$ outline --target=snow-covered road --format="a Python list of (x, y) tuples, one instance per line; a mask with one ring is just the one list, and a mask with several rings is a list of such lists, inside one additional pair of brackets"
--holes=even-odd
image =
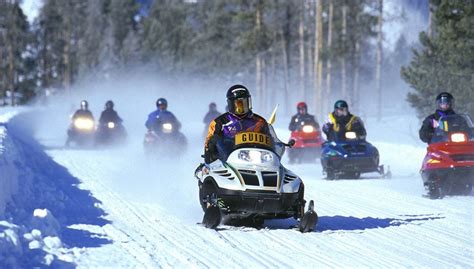
[[(132, 136), (129, 144), (122, 148), (98, 150), (63, 150), (65, 128), (53, 131), (49, 128), (39, 128), (35, 136), (55, 163), (66, 168), (68, 173), (81, 182), (78, 188), (90, 191), (103, 215), (104, 222), (75, 222), (67, 228), (74, 231), (66, 242), (74, 242), (76, 234), (87, 234), (91, 238), (101, 240), (99, 244), (69, 244), (74, 254), (74, 261), (81, 267), (145, 267), (252, 268), (257, 267), (280, 268), (355, 267), (457, 267), (472, 268), (474, 263), (474, 220), (473, 195), (449, 197), (439, 200), (431, 200), (421, 197), (424, 192), (418, 170), (426, 148), (411, 139), (409, 130), (390, 133), (385, 140), (381, 133), (373, 134), (373, 141), (380, 151), (382, 163), (391, 164), (393, 179), (379, 179), (369, 174), (358, 180), (346, 180), (328, 181), (323, 178), (320, 164), (287, 165), (305, 181), (307, 199), (314, 199), (320, 219), (316, 232), (303, 234), (292, 228), (296, 223), (293, 219), (266, 221), (263, 229), (222, 226), (216, 231), (204, 228), (196, 223), (201, 221), (202, 213), (197, 196), (197, 183), (193, 176), (194, 169), (200, 160), (201, 146), (200, 136), (202, 128), (199, 123), (189, 125), (187, 134), (191, 145), (185, 157), (175, 161), (146, 160), (143, 155), (140, 136)], [(372, 129), (388, 130), (387, 125), (398, 123), (389, 121), (379, 124), (368, 122), (369, 141)], [(282, 127), (278, 132), (285, 138), (286, 132)], [(44, 173), (39, 166), (35, 172)], [(84, 236), (76, 238), (84, 241)]]

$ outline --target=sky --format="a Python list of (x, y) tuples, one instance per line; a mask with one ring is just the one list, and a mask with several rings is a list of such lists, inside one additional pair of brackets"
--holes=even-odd
[(32, 23), (34, 19), (38, 16), (38, 14), (43, 2), (42, 0), (23, 0), (21, 7), (23, 10), (28, 19), (29, 23)]

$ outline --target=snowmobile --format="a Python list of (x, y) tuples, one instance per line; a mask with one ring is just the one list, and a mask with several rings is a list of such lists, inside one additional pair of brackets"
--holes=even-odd
[(112, 121), (104, 123), (98, 125), (96, 133), (95, 140), (96, 145), (108, 145), (119, 144), (124, 142), (126, 137), (126, 132), (121, 122), (117, 121)]
[(379, 165), (379, 153), (376, 147), (371, 144), (364, 139), (358, 138), (356, 133), (351, 131), (345, 132), (345, 139), (341, 141), (328, 141), (323, 144), (321, 152), (321, 162), (323, 169), (323, 171), (326, 175), (327, 179), (349, 178), (358, 179), (362, 173), (376, 172), (385, 178), (391, 178), (390, 168), (386, 173), (383, 165)]
[(186, 138), (178, 129), (172, 122), (165, 121), (167, 122), (158, 122), (153, 129), (148, 131), (145, 135), (144, 142), (144, 150), (147, 155), (166, 156), (179, 156), (183, 154), (186, 150), (187, 146), (187, 142)]
[(219, 159), (207, 165), (201, 163), (195, 171), (195, 176), (198, 180), (200, 204), (204, 212), (203, 223), (207, 228), (214, 228), (221, 223), (226, 224), (234, 223), (255, 226), (261, 226), (265, 219), (282, 218), (288, 218), (293, 217), (300, 220), (299, 226), (300, 232), (308, 232), (313, 230), (317, 223), (317, 215), (314, 209), (314, 204), (311, 200), (305, 213), (304, 185), (300, 177), (281, 165), (281, 159), (286, 147), (292, 147), (294, 140), (286, 144), (279, 140), (270, 124), (270, 135), (251, 132), (240, 132), (233, 138), (223, 138), (217, 144)]
[(67, 133), (68, 137), (66, 142), (66, 146), (70, 146), (70, 142), (74, 142), (78, 146), (82, 146), (91, 145), (94, 139), (95, 131), (95, 124), (93, 118), (83, 116), (79, 116), (72, 121)]
[(305, 122), (301, 122), (301, 125), (299, 129), (291, 133), (290, 140), (295, 140), (295, 145), (288, 150), (288, 155), (290, 163), (300, 162), (307, 161), (313, 161), (320, 158), (321, 150), (321, 146), (324, 141), (323, 140), (321, 135), (321, 131), (313, 124), (306, 124)]
[(436, 128), (432, 139), (422, 164), (421, 173), (424, 185), (428, 192), (428, 197), (434, 199), (441, 198), (446, 195), (457, 194), (463, 194), (467, 195), (471, 193), (474, 180), (474, 132), (472, 120), (468, 115), (456, 114), (441, 117)]

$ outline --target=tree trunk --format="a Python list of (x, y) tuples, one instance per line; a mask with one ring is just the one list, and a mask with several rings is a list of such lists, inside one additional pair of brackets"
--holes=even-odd
[(331, 94), (332, 90), (331, 87), (331, 83), (332, 57), (331, 52), (332, 44), (333, 12), (334, 7), (333, 2), (333, 0), (329, 0), (328, 28), (327, 45), (327, 51), (329, 51), (329, 56), (328, 54), (326, 65), (327, 63), (326, 70), (326, 92), (325, 94), (326, 102), (324, 102), (324, 111), (328, 111), (330, 106), (329, 102), (331, 101)]
[(341, 59), (341, 95), (343, 99), (347, 99), (347, 68), (346, 63), (347, 47), (346, 43), (347, 35), (347, 10), (348, 8), (345, 0), (342, 2), (344, 2), (342, 8), (342, 44), (344, 48), (344, 52)]
[(5, 44), (7, 48), (8, 66), (8, 79), (7, 77), (8, 85), (8, 89), (10, 90), (11, 98), (11, 106), (15, 106), (15, 69), (14, 64), (15, 66), (14, 50), (15, 44), (16, 27), (16, 18), (14, 12), (14, 3), (10, 3), (6, 18), (7, 20), (6, 24), (7, 26), (7, 32), (5, 40)]
[(63, 77), (63, 86), (66, 91), (69, 91), (71, 83), (71, 68), (70, 53), (70, 49), (71, 37), (69, 19), (66, 19), (66, 21), (63, 34), (64, 44), (65, 44), (63, 48), (63, 62), (64, 66)]
[(376, 81), (377, 103), (377, 120), (380, 121), (382, 116), (382, 98), (381, 81), (382, 57), (382, 42), (383, 36), (382, 38), (383, 8), (383, 0), (378, 0), (378, 13), (377, 34), (377, 38), (376, 61)]
[(290, 114), (290, 106), (291, 100), (289, 90), (291, 86), (290, 67), (290, 62), (291, 56), (290, 58), (291, 49), (290, 51), (291, 25), (290, 26), (291, 18), (291, 8), (290, 3), (286, 3), (286, 20), (284, 26), (283, 32), (284, 46), (284, 54), (285, 60), (284, 64), (285, 66), (285, 103), (286, 101), (285, 108), (285, 114), (288, 115)]
[[(304, 99), (307, 100), (310, 98), (310, 90), (308, 89), (312, 89), (316, 86), (313, 85), (314, 79), (314, 58), (313, 54), (314, 50), (313, 45), (314, 44), (312, 39), (313, 35), (312, 34), (308, 34), (308, 38), (307, 53), (307, 74), (305, 85), (306, 85), (304, 95)], [(308, 10), (311, 15), (314, 10), (312, 4), (312, 0), (306, 0), (306, 10)], [(313, 33), (314, 31), (314, 26), (313, 21), (308, 19), (308, 24), (307, 28), (309, 33)]]
[(8, 81), (11, 97), (11, 106), (15, 106), (15, 80), (14, 75), (15, 77), (14, 70), (14, 61), (13, 44), (13, 40), (9, 40), (8, 49)]
[(304, 20), (305, 4), (305, 0), (300, 0), (299, 25), (298, 29), (299, 39), (299, 90), (299, 94), (297, 94), (303, 98), (304, 98), (305, 90), (305, 48), (304, 44), (305, 40), (304, 29)]
[(352, 107), (353, 107), (355, 112), (359, 114), (360, 104), (360, 98), (359, 100), (360, 92), (360, 45), (360, 41), (356, 39), (355, 47), (355, 51), (353, 68), (354, 68), (353, 82), (353, 86)]
[(48, 53), (48, 44), (47, 39), (48, 41), (48, 35), (46, 27), (45, 27), (44, 31), (43, 40), (43, 44), (42, 63), (43, 67), (42, 74), (42, 86), (44, 90), (50, 86), (49, 76), (50, 74), (49, 68)]
[(316, 13), (316, 17), (315, 46), (315, 56), (314, 54), (315, 60), (314, 59), (315, 67), (315, 99), (316, 111), (317, 111), (316, 115), (320, 117), (323, 113), (322, 108), (322, 74), (323, 68), (322, 64), (321, 55), (323, 44), (323, 27), (322, 10), (323, 6), (322, 4), (322, 0), (317, 0)]
[(263, 63), (262, 54), (259, 47), (260, 41), (261, 35), (260, 37), (262, 23), (261, 14), (261, 10), (262, 6), (260, 1), (258, 1), (257, 8), (256, 7), (255, 25), (257, 49), (256, 62), (256, 89), (259, 100), (258, 105), (259, 103), (259, 110), (263, 110), (264, 99), (263, 92)]
[(289, 67), (287, 51), (287, 46), (286, 42), (285, 37), (282, 32), (281, 37), (282, 35), (282, 55), (283, 59), (284, 77), (284, 100), (285, 114), (287, 115), (290, 113), (289, 108)]
[(267, 82), (267, 71), (266, 58), (264, 55), (261, 60), (262, 73), (261, 78), (262, 99), (262, 112), (266, 115), (268, 111), (268, 101)]
[[(277, 78), (276, 75), (276, 60), (275, 53), (273, 48), (270, 48), (270, 57), (271, 55), (270, 64), (270, 88), (275, 89), (276, 85)], [(277, 90), (273, 90), (270, 94), (270, 99), (271, 105), (272, 107), (276, 105), (277, 103)], [(274, 40), (276, 40), (276, 36), (274, 33)]]

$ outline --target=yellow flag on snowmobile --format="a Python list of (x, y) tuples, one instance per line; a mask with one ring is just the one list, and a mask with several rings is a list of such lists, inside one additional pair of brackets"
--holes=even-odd
[(274, 109), (268, 121), (267, 122), (271, 125), (275, 122), (276, 118), (276, 113), (278, 106), (278, 104), (277, 104)]

